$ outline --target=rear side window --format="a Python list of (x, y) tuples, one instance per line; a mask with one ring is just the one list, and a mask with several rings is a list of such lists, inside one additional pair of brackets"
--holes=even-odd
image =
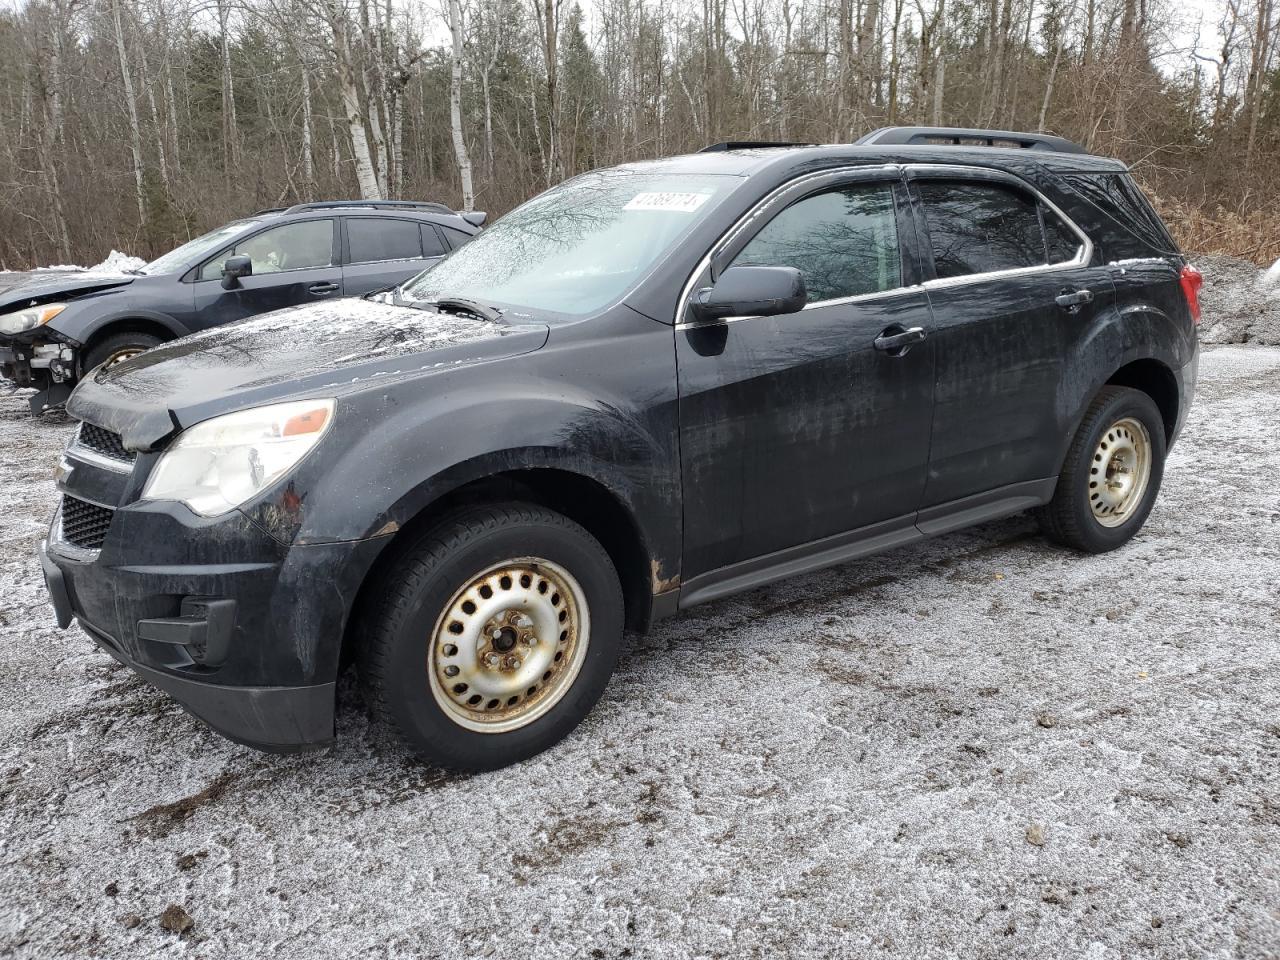
[(1050, 210), (1042, 206), (1042, 211), (1048, 260), (1050, 264), (1068, 263), (1080, 256), (1084, 244), (1079, 235), (1059, 217)]
[(350, 264), (420, 258), (422, 253), (418, 222), (385, 218), (347, 218), (347, 233)]
[(805, 280), (809, 303), (869, 294), (902, 286), (901, 264), (892, 190), (889, 185), (847, 187), (806, 197), (777, 214), (738, 254), (732, 265), (788, 266), (798, 268)]
[(443, 243), (439, 234), (434, 226), (424, 222), (421, 226), (421, 240), (424, 257), (434, 257), (443, 256), (448, 252)]
[(1037, 200), (1021, 192), (1000, 186), (976, 183), (925, 181), (918, 184), (924, 203), (931, 245), (938, 278), (949, 278), (1046, 264), (1046, 251)]

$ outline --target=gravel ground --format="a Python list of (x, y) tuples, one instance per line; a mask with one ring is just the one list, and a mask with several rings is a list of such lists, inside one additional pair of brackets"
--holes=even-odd
[(1222, 347), (1205, 351), (1200, 396), (1146, 531), (1116, 554), (1088, 559), (1051, 548), (1019, 517), (706, 606), (633, 639), (601, 705), (572, 738), (541, 758), (494, 774), (461, 778), (417, 765), (369, 727), (353, 691), (345, 689), (335, 749), (280, 759), (223, 742), (72, 631), (57, 632), (31, 555), (52, 506), (51, 464), (70, 427), (28, 421), (20, 397), (0, 402), (0, 956), (381, 957), (1280, 957), (1280, 443), (1280, 348)]

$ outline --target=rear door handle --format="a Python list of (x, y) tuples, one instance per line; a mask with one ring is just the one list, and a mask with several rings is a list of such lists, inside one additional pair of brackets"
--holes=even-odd
[(1072, 313), (1078, 312), (1080, 306), (1091, 303), (1094, 298), (1092, 291), (1087, 289), (1079, 290), (1063, 290), (1055, 299), (1056, 305)]
[(903, 356), (912, 346), (927, 339), (927, 333), (923, 327), (913, 327), (905, 329), (897, 325), (892, 325), (884, 330), (873, 342), (876, 349), (895, 357)]
[(323, 296), (336, 291), (340, 288), (336, 283), (329, 282), (313, 283), (308, 288), (309, 292), (315, 295)]

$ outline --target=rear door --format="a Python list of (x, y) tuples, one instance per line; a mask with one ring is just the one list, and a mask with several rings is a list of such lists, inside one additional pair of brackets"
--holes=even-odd
[(1034, 498), (1059, 469), (1062, 380), (1070, 346), (1086, 334), (1099, 310), (1105, 310), (1115, 299), (1111, 280), (1087, 236), (1051, 204), (1019, 179), (993, 171), (921, 166), (908, 169), (914, 201), (918, 204), (935, 277), (925, 282), (935, 324), (936, 383), (931, 452), (919, 526), (937, 533), (928, 509), (975, 497), (975, 506), (988, 499), (1025, 496)]
[[(197, 272), (194, 284), (195, 315), (201, 328), (222, 324), (272, 310), (342, 297), (343, 292), (342, 269), (338, 266), (336, 225), (334, 218), (315, 218), (304, 220), (295, 220), (269, 227), (240, 241), (211, 258)], [(254, 273), (241, 279), (236, 287), (229, 290), (222, 287), (221, 272), (224, 261), (233, 254), (250, 256)]]
[(445, 254), (445, 247), (434, 225), (415, 220), (381, 217), (343, 217), (345, 232), (343, 270), (345, 293), (350, 296), (357, 296), (398, 285), (435, 262)]
[(912, 226), (897, 172), (871, 171), (814, 176), (774, 196), (714, 258), (690, 288), (704, 286), (732, 264), (795, 266), (805, 278), (810, 303), (795, 314), (704, 322), (686, 313), (676, 332), (685, 523), (684, 582), (703, 573), (856, 530), (910, 529), (925, 481), (933, 387), (932, 341), (925, 338), (903, 349), (877, 349), (882, 334), (929, 328), (928, 306), (910, 258)]

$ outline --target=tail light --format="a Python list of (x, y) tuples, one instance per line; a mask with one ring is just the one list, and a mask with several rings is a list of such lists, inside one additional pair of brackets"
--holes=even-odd
[(1199, 295), (1203, 282), (1203, 276), (1200, 271), (1190, 265), (1184, 265), (1180, 273), (1180, 283), (1189, 308), (1193, 324), (1199, 326), (1201, 319), (1201, 310), (1199, 300)]

